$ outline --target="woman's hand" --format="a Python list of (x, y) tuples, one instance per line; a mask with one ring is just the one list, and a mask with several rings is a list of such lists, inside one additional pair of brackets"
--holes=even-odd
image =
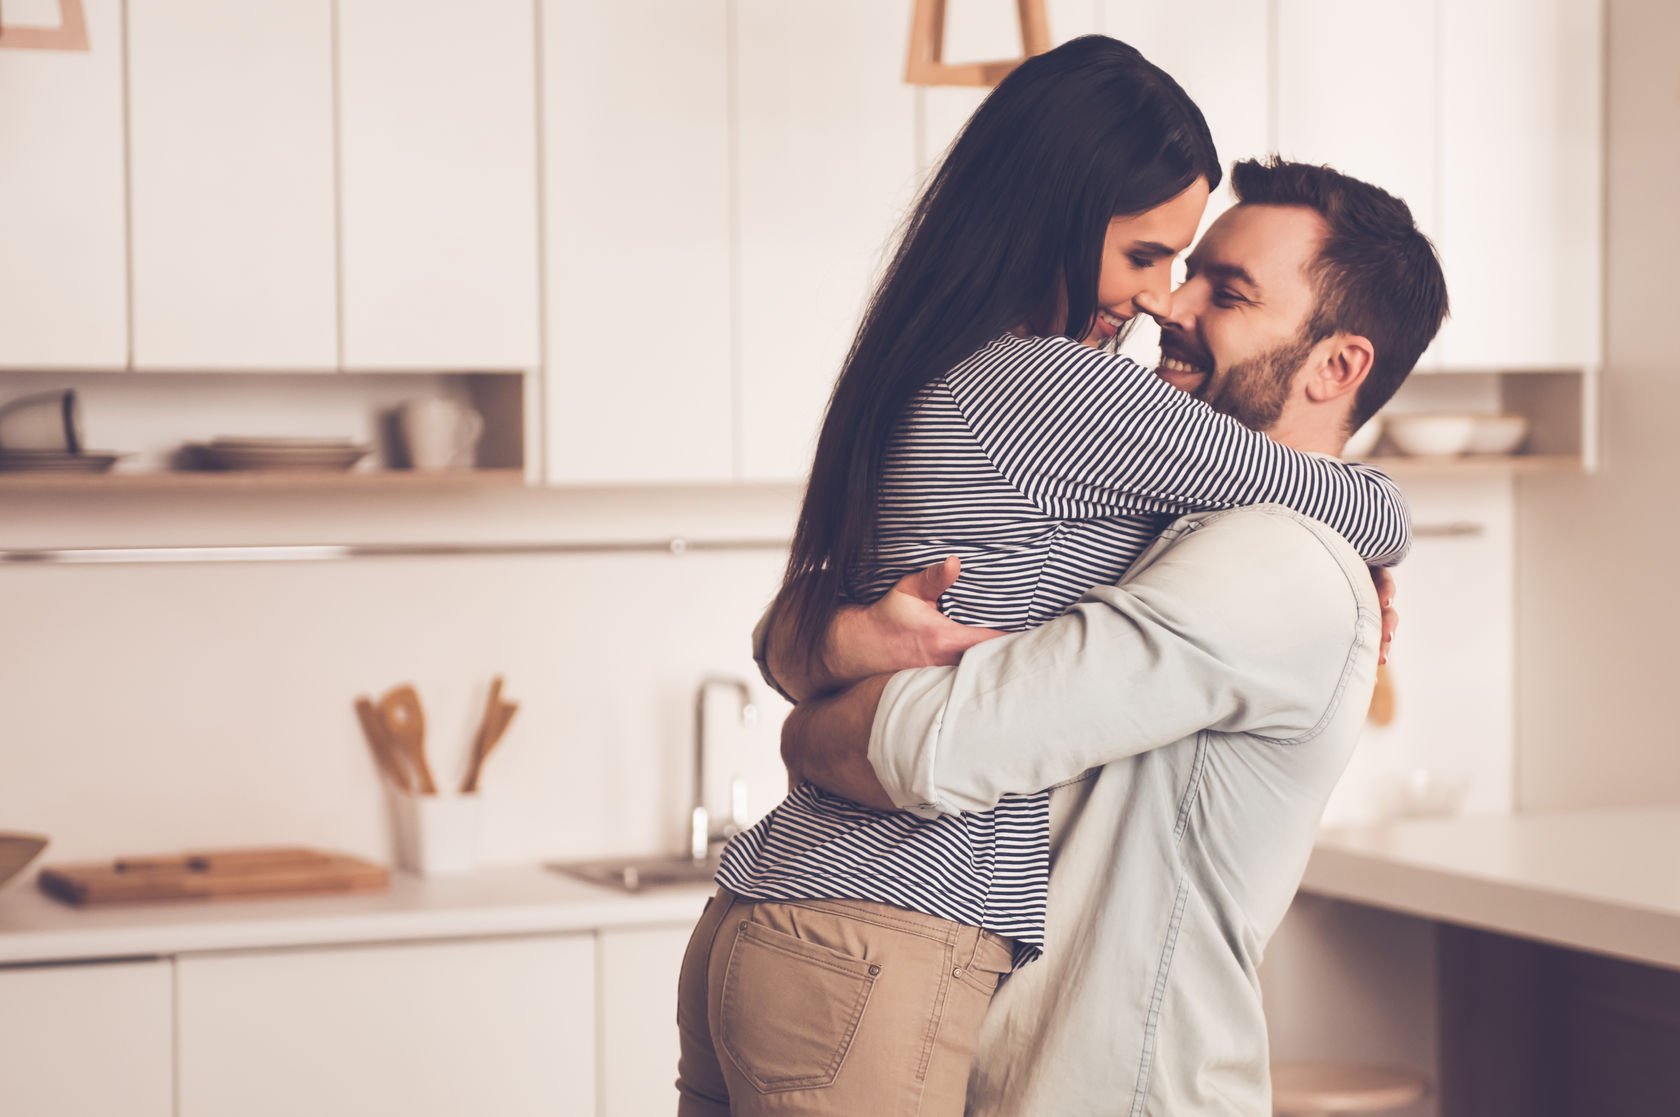
[(955, 664), (969, 647), (1004, 634), (994, 629), (964, 626), (945, 617), (938, 609), (937, 600), (960, 576), (960, 560), (953, 556), (902, 578), (881, 599), (869, 606), (843, 606), (829, 624), (820, 654), (808, 662), (796, 653), (791, 623), (780, 617), (772, 622), (767, 656), (771, 671), (782, 688), (801, 702), (840, 690), (863, 679), (915, 667)]
[(915, 667), (955, 665), (969, 647), (1004, 634), (994, 629), (965, 626), (944, 616), (938, 609), (938, 600), (960, 577), (960, 559), (951, 557), (902, 578), (878, 601), (867, 607), (848, 607), (841, 610), (830, 625), (823, 653), (831, 672), (846, 684), (871, 676)]
[(1386, 664), (1389, 657), (1390, 646), (1397, 628), (1399, 616), (1393, 605), (1397, 584), (1388, 568), (1372, 567), (1371, 572), (1381, 611), (1382, 631), (1379, 655), (1379, 664)]

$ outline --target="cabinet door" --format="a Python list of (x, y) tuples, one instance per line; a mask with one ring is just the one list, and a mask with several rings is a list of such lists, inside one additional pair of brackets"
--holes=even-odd
[(734, 397), (730, 241), (727, 0), (626, 0), (609, 4), (569, 0), (545, 0), (542, 7), (547, 477), (552, 482), (649, 481), (727, 481), (733, 474)]
[(1543, 368), (1597, 366), (1601, 358), (1602, 218), (1603, 12), (1600, 0), (1453, 0), (1443, 5), (1441, 122), (1443, 217), (1439, 242), (1453, 310), (1440, 342), (1444, 363), (1453, 368)]
[(601, 1117), (633, 1117), (674, 1112), (677, 1098), (675, 1083), (679, 1045), (675, 1020), (677, 983), (682, 959), (692, 931), (691, 923), (676, 927), (603, 931), (597, 936), (599, 981), (601, 986), (600, 1071)]
[[(122, 21), (119, 0), (84, 0), (89, 48), (86, 52), (0, 49), (0, 296), (0, 366), (32, 368), (75, 367), (120, 368), (128, 363), (128, 338), (125, 227)], [(3, 13), (9, 23), (21, 23), (27, 13), (17, 4)]]
[(901, 0), (849, 0), (845, 3), (789, 3), (785, 0), (737, 0), (734, 33), (737, 184), (741, 471), (746, 479), (792, 479), (806, 476), (825, 405), (879, 271), (916, 186), (917, 149), (913, 90), (902, 81), (910, 11)]
[(594, 1112), (595, 996), (592, 937), (573, 935), (183, 957), (178, 960), (179, 1117), (293, 1117), (300, 1113), (318, 1117), (456, 1117), (468, 1113), (516, 1117)]
[(173, 1110), (171, 965), (167, 960), (0, 969), (0, 1111), (31, 1117), (171, 1117)]
[(330, 0), (150, 0), (129, 10), (129, 65), (134, 358), (136, 368), (332, 369), (337, 365), (337, 329), (332, 82), (332, 12)]
[[(1440, 4), (1433, 0), (1398, 5), (1380, 0), (1281, 0), (1278, 12), (1276, 86), (1277, 148), (1286, 158), (1325, 164), (1385, 189), (1407, 203), (1419, 228), (1432, 237), (1440, 237), (1437, 35)], [(1439, 367), (1439, 343), (1421, 357), (1419, 367)], [(1366, 76), (1361, 80), (1348, 80), (1353, 69)]]
[(524, 369), (538, 365), (536, 85), (535, 0), (338, 0), (338, 18), (343, 330), (343, 364), (350, 369)]

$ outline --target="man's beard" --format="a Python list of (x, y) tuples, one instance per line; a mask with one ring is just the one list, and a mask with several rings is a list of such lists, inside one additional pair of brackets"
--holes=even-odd
[(1249, 428), (1260, 431), (1269, 430), (1277, 423), (1286, 404), (1295, 378), (1315, 343), (1303, 336), (1270, 351), (1231, 366), (1224, 374), (1211, 382), (1203, 397), (1210, 406), (1236, 419)]

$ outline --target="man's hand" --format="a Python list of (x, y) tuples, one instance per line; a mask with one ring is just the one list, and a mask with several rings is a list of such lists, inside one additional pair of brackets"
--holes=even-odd
[(1396, 584), (1390, 570), (1382, 567), (1372, 567), (1371, 572), (1381, 611), (1382, 631), (1379, 656), (1379, 665), (1387, 663), (1391, 644), (1397, 628), (1399, 616), (1393, 605), (1396, 589)]
[(868, 758), (869, 742), (877, 707), (890, 675), (875, 675), (834, 696), (800, 704), (785, 720), (782, 733), (782, 756), (790, 775), (791, 787), (806, 781), (825, 791), (880, 810), (897, 809), (878, 780)]
[(900, 579), (880, 600), (867, 607), (842, 606), (828, 627), (821, 650), (808, 665), (795, 648), (791, 620), (779, 607), (769, 635), (768, 656), (770, 671), (782, 688), (801, 702), (839, 690), (868, 677), (916, 667), (954, 665), (969, 647), (1004, 634), (997, 629), (963, 626), (939, 612), (938, 599), (960, 577), (960, 559), (954, 556)]

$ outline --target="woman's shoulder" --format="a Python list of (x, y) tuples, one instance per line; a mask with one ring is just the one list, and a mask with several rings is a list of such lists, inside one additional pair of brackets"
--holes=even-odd
[(1131, 357), (1096, 350), (1064, 336), (1023, 336), (1007, 333), (994, 338), (952, 369), (944, 379), (954, 389), (985, 389), (990, 391), (1036, 389), (1053, 385), (1066, 390), (1085, 384), (1093, 387), (1150, 374)]

